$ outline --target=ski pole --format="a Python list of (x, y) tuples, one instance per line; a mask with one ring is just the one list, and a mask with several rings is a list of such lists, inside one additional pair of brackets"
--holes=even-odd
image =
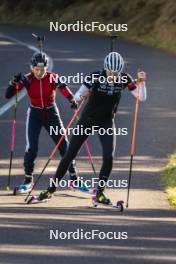
[(88, 157), (89, 160), (92, 167), (92, 169), (94, 173), (95, 177), (97, 177), (96, 171), (95, 168), (91, 154), (89, 148), (87, 141), (84, 143), (84, 144)]
[(45, 40), (45, 36), (39, 36), (33, 33), (32, 32), (32, 36), (36, 38), (37, 40), (37, 46), (38, 46), (40, 50), (40, 54), (41, 52), (42, 54), (43, 44)]
[(25, 203), (26, 202), (34, 189), (44, 172), (50, 162), (54, 156), (56, 152), (60, 146), (65, 137), (66, 133), (74, 121), (78, 113), (80, 112), (85, 100), (86, 99), (83, 99), (79, 107), (75, 112), (70, 121), (65, 130), (65, 132), (61, 137), (51, 153), (48, 159), (48, 160), (45, 165), (35, 182), (32, 188), (25, 199)]
[[(93, 161), (90, 151), (87, 141), (85, 141), (84, 144), (85, 149), (90, 163), (95, 176), (96, 178), (97, 176), (97, 175)], [(76, 117), (79, 122), (79, 117), (77, 114), (77, 117)]]
[(10, 152), (10, 156), (9, 171), (7, 184), (6, 189), (8, 192), (10, 189), (11, 177), (11, 173), (13, 157), (15, 146), (15, 140), (16, 124), (16, 116), (17, 112), (18, 96), (18, 90), (19, 86), (17, 82), (16, 87), (16, 98), (14, 106), (14, 116), (12, 124), (11, 141)]
[(114, 47), (115, 41), (118, 36), (113, 34), (108, 31), (106, 31), (109, 39), (110, 39), (110, 52), (113, 52), (114, 51)]
[(117, 35), (110, 35), (110, 52), (113, 52), (114, 50), (115, 39), (117, 38)]
[(129, 177), (128, 181), (128, 185), (127, 198), (126, 206), (128, 209), (129, 202), (129, 198), (131, 182), (132, 174), (132, 169), (134, 154), (135, 149), (136, 135), (137, 123), (139, 108), (139, 96), (140, 82), (138, 82), (137, 89), (138, 89), (137, 92), (136, 102), (135, 111), (133, 127), (133, 131), (132, 140), (131, 149), (130, 164)]

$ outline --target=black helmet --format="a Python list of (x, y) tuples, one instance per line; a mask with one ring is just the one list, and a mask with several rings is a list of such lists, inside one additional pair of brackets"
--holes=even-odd
[(34, 53), (31, 59), (31, 66), (35, 67), (34, 66), (44, 67), (48, 65), (48, 59), (45, 53), (41, 52), (38, 52)]

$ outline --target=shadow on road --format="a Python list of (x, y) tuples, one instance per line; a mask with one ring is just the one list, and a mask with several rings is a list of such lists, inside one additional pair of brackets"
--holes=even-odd
[[(173, 263), (176, 258), (175, 246), (176, 240), (175, 236), (176, 226), (175, 218), (176, 214), (174, 210), (164, 210), (159, 209), (143, 210), (129, 209), (121, 213), (114, 210), (86, 208), (87, 207), (67, 208), (52, 208), (46, 207), (44, 208), (31, 206), (23, 208), (18, 207), (0, 208), (0, 215), (1, 219), (0, 226), (0, 241), (1, 245), (0, 254), (1, 263), (30, 263), (83, 263), (116, 263), (118, 262), (127, 264), (128, 263), (148, 263), (153, 264), (158, 263)], [(127, 232), (129, 239), (117, 239), (113, 240), (96, 238), (89, 240), (84, 239), (50, 239), (50, 230), (62, 232), (76, 232), (78, 229), (84, 232), (90, 232), (93, 230), (98, 230), (105, 233), (112, 232)]]

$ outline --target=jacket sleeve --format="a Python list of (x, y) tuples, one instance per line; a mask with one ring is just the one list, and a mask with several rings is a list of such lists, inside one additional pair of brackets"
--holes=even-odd
[[(147, 98), (147, 93), (146, 86), (145, 82), (141, 83), (141, 84), (137, 82), (137, 80), (134, 81), (130, 75), (128, 73), (127, 77), (128, 75), (127, 80), (128, 80), (127, 83), (128, 88), (133, 96), (136, 98), (138, 96), (139, 96), (139, 100), (141, 101), (145, 101)], [(139, 91), (138, 93), (138, 89), (139, 87)]]
[[(147, 91), (145, 82), (141, 83), (141, 84), (139, 83), (138, 85), (140, 86), (134, 90), (130, 92), (133, 94), (132, 95), (135, 97), (139, 96), (139, 100), (142, 101), (146, 101), (147, 97)], [(139, 87), (139, 92), (138, 93), (138, 89)]]
[(86, 85), (82, 84), (77, 92), (75, 93), (74, 98), (76, 101), (81, 101), (82, 99), (82, 97), (87, 96), (89, 94), (89, 90)]
[(58, 82), (57, 86), (62, 95), (69, 100), (69, 101), (73, 99), (73, 94), (69, 88), (66, 83), (59, 82), (61, 81), (59, 79)]
[(13, 85), (9, 83), (9, 85), (6, 90), (5, 94), (5, 98), (8, 99), (9, 99), (14, 96), (15, 92), (15, 88), (14, 85)]

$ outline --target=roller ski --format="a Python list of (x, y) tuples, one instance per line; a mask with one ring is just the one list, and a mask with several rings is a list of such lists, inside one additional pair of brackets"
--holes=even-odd
[(92, 204), (94, 208), (97, 208), (98, 206), (102, 208), (109, 208), (116, 209), (121, 212), (124, 210), (123, 203), (125, 202), (121, 201), (117, 201), (116, 205), (115, 203), (114, 205), (109, 198), (102, 192), (104, 191), (100, 191), (94, 190), (94, 195), (92, 197)]
[(90, 194), (93, 194), (93, 190), (88, 188), (81, 179), (77, 178), (79, 179), (74, 180), (70, 180), (69, 182), (69, 186), (70, 190), (75, 191), (79, 191)]
[(54, 193), (52, 193), (47, 190), (43, 191), (38, 195), (40, 196), (32, 196), (28, 199), (27, 204), (33, 204), (40, 203), (44, 203), (48, 201), (52, 198), (53, 194)]
[(33, 180), (33, 176), (29, 175), (26, 175), (25, 178), (24, 183), (18, 186), (15, 186), (13, 193), (13, 195), (20, 195), (29, 193), (32, 189), (34, 184)]

